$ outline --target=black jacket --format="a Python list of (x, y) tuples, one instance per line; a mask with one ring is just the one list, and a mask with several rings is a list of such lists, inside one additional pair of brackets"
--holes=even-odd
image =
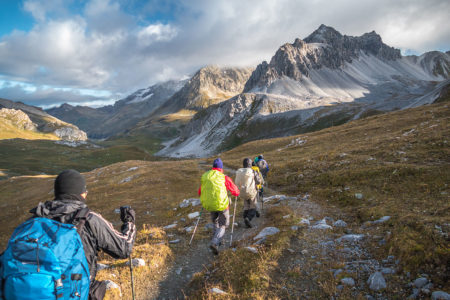
[[(91, 283), (94, 279), (97, 271), (97, 254), (100, 249), (112, 256), (114, 258), (127, 258), (131, 253), (136, 234), (136, 229), (135, 224), (131, 222), (127, 222), (122, 225), (121, 232), (116, 231), (110, 222), (104, 219), (100, 214), (89, 211), (85, 224), (81, 233), (81, 237), (90, 272), (90, 277)], [(63, 195), (57, 199), (40, 204), (35, 208), (30, 211), (35, 217), (43, 217), (52, 219), (64, 223), (73, 224), (75, 216), (80, 209), (87, 207), (85, 203), (75, 196), (71, 195)]]

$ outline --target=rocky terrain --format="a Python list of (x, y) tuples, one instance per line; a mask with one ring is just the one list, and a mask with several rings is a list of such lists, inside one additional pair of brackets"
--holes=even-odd
[[(0, 118), (10, 124), (14, 125), (17, 129), (55, 135), (60, 139), (70, 141), (84, 141), (88, 139), (86, 133), (74, 125), (62, 121), (48, 114), (41, 109), (36, 107), (27, 105), (19, 102), (15, 102), (4, 99), (0, 99), (0, 108), (2, 112)], [(19, 134), (18, 138), (22, 137)]]

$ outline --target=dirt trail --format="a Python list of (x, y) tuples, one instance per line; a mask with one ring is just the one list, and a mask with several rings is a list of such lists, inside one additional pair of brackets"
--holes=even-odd
[[(163, 279), (159, 284), (159, 293), (154, 299), (165, 300), (185, 299), (184, 292), (194, 274), (210, 267), (215, 257), (209, 249), (210, 237), (202, 239), (194, 239), (192, 245), (187, 251), (176, 257), (174, 262)], [(252, 221), (253, 228), (246, 228), (243, 222), (242, 214), (243, 206), (243, 202), (238, 200), (236, 212), (234, 232), (233, 235), (233, 241), (239, 241), (255, 234), (261, 230), (264, 220), (264, 214), (259, 218), (255, 217)], [(231, 232), (231, 223), (226, 232), (223, 240), (223, 244), (219, 249), (219, 251), (229, 248)], [(203, 221), (199, 224), (197, 232), (204, 230), (205, 223), (211, 223), (209, 213), (202, 216)], [(234, 170), (225, 168), (225, 172), (232, 177), (235, 172)], [(233, 216), (234, 203), (230, 208), (230, 223), (232, 222)], [(199, 168), (206, 169), (209, 167), (202, 163), (199, 163)], [(275, 192), (271, 190), (266, 192), (271, 195)]]

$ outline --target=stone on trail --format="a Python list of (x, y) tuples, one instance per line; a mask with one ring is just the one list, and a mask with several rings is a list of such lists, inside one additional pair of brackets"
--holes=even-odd
[(191, 219), (193, 219), (199, 216), (200, 214), (200, 212), (195, 212), (188, 214), (188, 218)]
[(249, 247), (246, 247), (244, 248), (251, 252), (257, 254), (258, 252), (258, 250), (256, 248), (248, 246)]
[(450, 294), (447, 293), (442, 291), (436, 291), (432, 293), (431, 299), (434, 300), (450, 300)]
[(359, 200), (363, 199), (363, 194), (361, 193), (355, 193), (355, 198)]
[(122, 297), (121, 289), (119, 285), (114, 282), (110, 280), (105, 280), (106, 285), (106, 289), (109, 290), (114, 289), (118, 289), (119, 291), (120, 297)]
[(186, 227), (184, 230), (188, 233), (192, 232), (194, 230), (195, 226), (188, 226), (190, 227)]
[(337, 220), (337, 221), (333, 223), (333, 226), (338, 227), (347, 227), (347, 223), (345, 221), (341, 220)]
[(369, 285), (369, 287), (371, 290), (378, 291), (386, 288), (386, 282), (381, 272), (376, 272), (371, 275), (370, 276), (367, 282)]
[(331, 226), (326, 223), (326, 219), (325, 218), (317, 222), (316, 223), (315, 225), (311, 226), (312, 229), (316, 229), (323, 230), (332, 229), (332, 226)]
[(298, 224), (302, 225), (306, 225), (308, 226), (310, 225), (310, 221), (308, 219), (302, 218), (299, 222)]
[(222, 290), (218, 288), (211, 288), (208, 292), (211, 294), (228, 294)]
[(383, 217), (373, 222), (373, 224), (378, 224), (383, 223), (387, 221), (392, 217), (389, 216), (383, 216)]
[(290, 218), (290, 215), (286, 215), (281, 218), (286, 219)]
[(347, 234), (337, 239), (337, 243), (338, 242), (340, 243), (344, 241), (351, 242), (356, 242), (361, 240), (366, 236), (363, 234)]
[(267, 236), (276, 234), (280, 232), (280, 230), (278, 228), (274, 227), (266, 227), (256, 236), (252, 239), (257, 240), (263, 238)]
[(171, 229), (175, 228), (177, 225), (176, 223), (172, 224), (171, 224), (163, 227), (164, 230)]
[(343, 278), (340, 280), (342, 284), (349, 286), (354, 286), (355, 284), (355, 283), (354, 279), (350, 277), (345, 277), (347, 278)]
[[(133, 266), (136, 267), (145, 266), (146, 264), (144, 259), (138, 258), (133, 258), (131, 261)], [(129, 265), (129, 261), (128, 262), (127, 260), (126, 265)]]
[(169, 244), (175, 244), (180, 243), (181, 240), (180, 239), (177, 239), (169, 241)]
[(109, 265), (98, 263), (97, 264), (97, 270), (99, 270), (108, 269), (109, 267)]
[(420, 289), (421, 288), (425, 286), (428, 282), (428, 279), (423, 277), (419, 277), (421, 278), (417, 278), (413, 283), (413, 287), (414, 286)]

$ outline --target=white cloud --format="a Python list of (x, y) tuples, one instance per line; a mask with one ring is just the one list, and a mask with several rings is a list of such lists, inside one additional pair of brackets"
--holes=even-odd
[[(322, 23), (331, 26), (346, 35), (358, 35), (375, 30), (387, 44), (405, 50), (419, 53), (435, 50), (450, 50), (450, 27), (446, 26), (450, 2), (446, 0), (394, 0), (343, 0), (337, 1), (315, 0), (279, 0), (236, 0), (220, 1), (198, 0), (151, 0), (133, 14), (124, 8), (134, 1), (92, 0), (87, 2), (79, 15), (70, 15), (64, 0), (25, 1), (24, 8), (34, 16), (38, 22), (29, 33), (16, 31), (0, 38), (0, 75), (5, 79), (27, 82), (39, 86), (43, 85), (79, 89), (108, 90), (114, 93), (126, 94), (159, 81), (191, 74), (200, 67), (209, 64), (240, 66), (255, 66), (263, 60), (269, 60), (282, 44), (306, 37)], [(168, 15), (165, 21), (158, 21), (158, 15)]]

